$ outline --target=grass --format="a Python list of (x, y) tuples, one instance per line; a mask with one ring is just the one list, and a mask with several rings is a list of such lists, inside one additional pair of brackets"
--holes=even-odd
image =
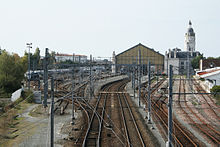
[(195, 106), (198, 104), (194, 101), (192, 101), (192, 104)]
[(45, 115), (45, 107), (44, 109), (42, 105), (40, 105), (38, 106), (29, 113), (30, 116), (35, 117), (39, 117), (43, 115), (44, 113)]
[(31, 105), (25, 101), (21, 102), (18, 99), (19, 103), (15, 106), (17, 107), (12, 108), (5, 113), (0, 117), (0, 135), (1, 133), (0, 140), (0, 146), (5, 146), (4, 144), (10, 140), (14, 139), (16, 136), (12, 132), (18, 128), (19, 123), (23, 121), (24, 118), (20, 117), (15, 117), (24, 111), (27, 107)]

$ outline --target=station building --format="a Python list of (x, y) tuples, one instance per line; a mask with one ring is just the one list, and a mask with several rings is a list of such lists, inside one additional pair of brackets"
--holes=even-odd
[[(113, 51), (113, 65), (112, 69), (114, 69), (118, 72), (122, 70), (126, 70), (133, 65), (137, 64), (141, 64), (144, 68), (145, 69), (147, 69), (148, 61), (150, 61), (151, 67), (154, 71), (158, 70), (156, 71), (162, 72), (163, 71), (164, 63), (164, 55), (160, 54), (159, 52), (140, 43), (136, 45), (116, 55), (115, 54)], [(140, 57), (139, 55), (140, 52)], [(115, 68), (114, 66), (115, 64)]]
[(195, 38), (195, 33), (193, 27), (192, 29), (192, 25), (191, 21), (189, 21), (189, 25), (186, 33), (185, 34), (184, 51), (178, 48), (170, 49), (169, 50), (165, 52), (164, 70), (167, 75), (169, 69), (169, 65), (171, 65), (175, 68), (173, 68), (173, 73), (178, 75), (182, 75), (187, 74), (187, 72), (192, 74), (193, 72), (194, 74), (193, 67), (192, 69), (190, 62), (191, 64), (192, 59), (200, 55), (200, 52), (196, 51), (195, 47), (196, 43)]

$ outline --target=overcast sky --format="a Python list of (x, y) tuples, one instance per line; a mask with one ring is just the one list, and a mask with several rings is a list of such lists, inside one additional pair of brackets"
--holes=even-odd
[(83, 54), (87, 55), (91, 54), (96, 57), (111, 57), (114, 50), (117, 54), (139, 43), (143, 44), (158, 51), (163, 54), (170, 48), (177, 47), (183, 49), (184, 45), (184, 35), (187, 29), (189, 20), (192, 20), (192, 25), (196, 34), (196, 50), (204, 54), (204, 56), (220, 56), (219, 38), (220, 30), (220, 0), (107, 0), (19, 0), (1, 0), (0, 5), (0, 47), (10, 52), (15, 52), (22, 56), (27, 49), (26, 42), (33, 42), (33, 47), (32, 52), (34, 52), (35, 48), (39, 47), (43, 56), (46, 46), (51, 50), (61, 53), (76, 54)]

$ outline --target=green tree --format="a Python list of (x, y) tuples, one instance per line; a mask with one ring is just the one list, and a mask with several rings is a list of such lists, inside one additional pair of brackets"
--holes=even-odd
[(56, 54), (55, 51), (52, 51), (49, 55), (49, 64), (54, 64), (56, 62), (55, 55)]
[(35, 65), (35, 67), (39, 67), (40, 65), (40, 49), (37, 47), (34, 54), (33, 55), (32, 60), (33, 58), (33, 62)]
[(200, 55), (196, 57), (191, 61), (191, 64), (193, 68), (194, 69), (198, 69), (199, 67), (199, 63), (202, 58), (203, 60), (203, 55)]
[(22, 81), (24, 77), (25, 69), (22, 61), (20, 57), (16, 54), (10, 55), (8, 52), (4, 51), (0, 56), (0, 90), (6, 93), (11, 93), (15, 91), (16, 90), (21, 87), (21, 81)]
[(207, 57), (207, 59), (216, 59), (213, 57)]

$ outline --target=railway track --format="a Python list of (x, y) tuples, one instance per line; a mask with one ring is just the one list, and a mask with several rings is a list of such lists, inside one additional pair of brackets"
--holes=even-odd
[(137, 115), (136, 108), (130, 103), (132, 103), (128, 95), (124, 92), (124, 88), (128, 80), (114, 82), (104, 86), (97, 99), (95, 105), (91, 105), (86, 101), (83, 102), (88, 106), (84, 106), (87, 114), (88, 125), (85, 133), (82, 133), (83, 138), (78, 139), (77, 146), (107, 146), (111, 147), (118, 146), (146, 146), (150, 144), (148, 138), (146, 137), (148, 134), (143, 126), (143, 122), (140, 120), (140, 116)]
[[(202, 133), (208, 137), (212, 142), (211, 144), (216, 146), (220, 145), (220, 132), (215, 129), (214, 127), (207, 123), (196, 113), (192, 110), (192, 109), (187, 103), (188, 99), (187, 101), (186, 95), (183, 95), (183, 97), (184, 107), (188, 108), (186, 110), (183, 108), (181, 103), (180, 103), (182, 96), (179, 94), (178, 99), (179, 99), (178, 104), (181, 109), (181, 110), (184, 114), (190, 121), (193, 125), (197, 127), (198, 131), (202, 132)], [(185, 93), (185, 80), (180, 78), (179, 83), (179, 93), (184, 93)], [(189, 114), (185, 111), (188, 110), (191, 115), (187, 115)], [(198, 121), (195, 121), (195, 117), (196, 119)], [(193, 119), (192, 117), (193, 114)]]
[[(124, 130), (126, 137), (126, 145), (131, 147), (132, 146), (140, 146), (144, 147), (146, 146), (144, 140), (143, 136), (142, 135), (138, 125), (137, 124), (136, 119), (134, 115), (131, 107), (127, 99), (128, 99), (128, 95), (123, 93), (119, 94), (117, 94), (118, 99), (121, 111), (121, 116), (123, 123)], [(119, 87), (120, 92), (121, 91), (123, 91), (125, 86), (125, 84), (124, 84)]]
[[(99, 95), (96, 102), (95, 106), (93, 107), (88, 104), (89, 108), (90, 106), (89, 112), (90, 120), (88, 124), (88, 127), (85, 134), (82, 144), (82, 146), (100, 146), (101, 134), (103, 126), (104, 113), (106, 108), (106, 103), (108, 95), (109, 94), (99, 94)], [(104, 92), (105, 91), (109, 91), (109, 89), (114, 85), (108, 84), (102, 88)]]
[[(219, 112), (220, 108), (219, 110), (220, 107), (216, 105), (213, 99), (214, 98), (209, 95), (205, 95), (201, 94), (199, 96), (201, 97), (204, 103), (203, 105), (205, 105), (206, 110), (210, 112), (208, 113), (211, 113), (214, 119), (213, 120), (213, 121), (218, 120), (217, 122), (220, 124), (220, 116), (216, 113), (219, 113), (220, 111)], [(206, 92), (199, 84), (194, 81), (196, 80), (192, 80), (192, 81), (195, 86), (195, 88), (197, 92), (206, 93)]]
[[(173, 142), (174, 146), (198, 146), (201, 144), (197, 141), (196, 141), (194, 136), (188, 131), (174, 118), (173, 123), (173, 130), (175, 130), (175, 132), (173, 135)], [(167, 110), (166, 106), (163, 106), (159, 100), (155, 101), (152, 96), (151, 96), (152, 104), (153, 116), (155, 120), (156, 118), (160, 121), (163, 128), (164, 128), (166, 132), (167, 134), (168, 124), (168, 117)], [(153, 90), (151, 95), (152, 95), (158, 90), (154, 87), (160, 87), (161, 84), (162, 86), (163, 81), (160, 81), (158, 84), (151, 88), (153, 89)], [(143, 99), (147, 105), (147, 99), (145, 96)]]

